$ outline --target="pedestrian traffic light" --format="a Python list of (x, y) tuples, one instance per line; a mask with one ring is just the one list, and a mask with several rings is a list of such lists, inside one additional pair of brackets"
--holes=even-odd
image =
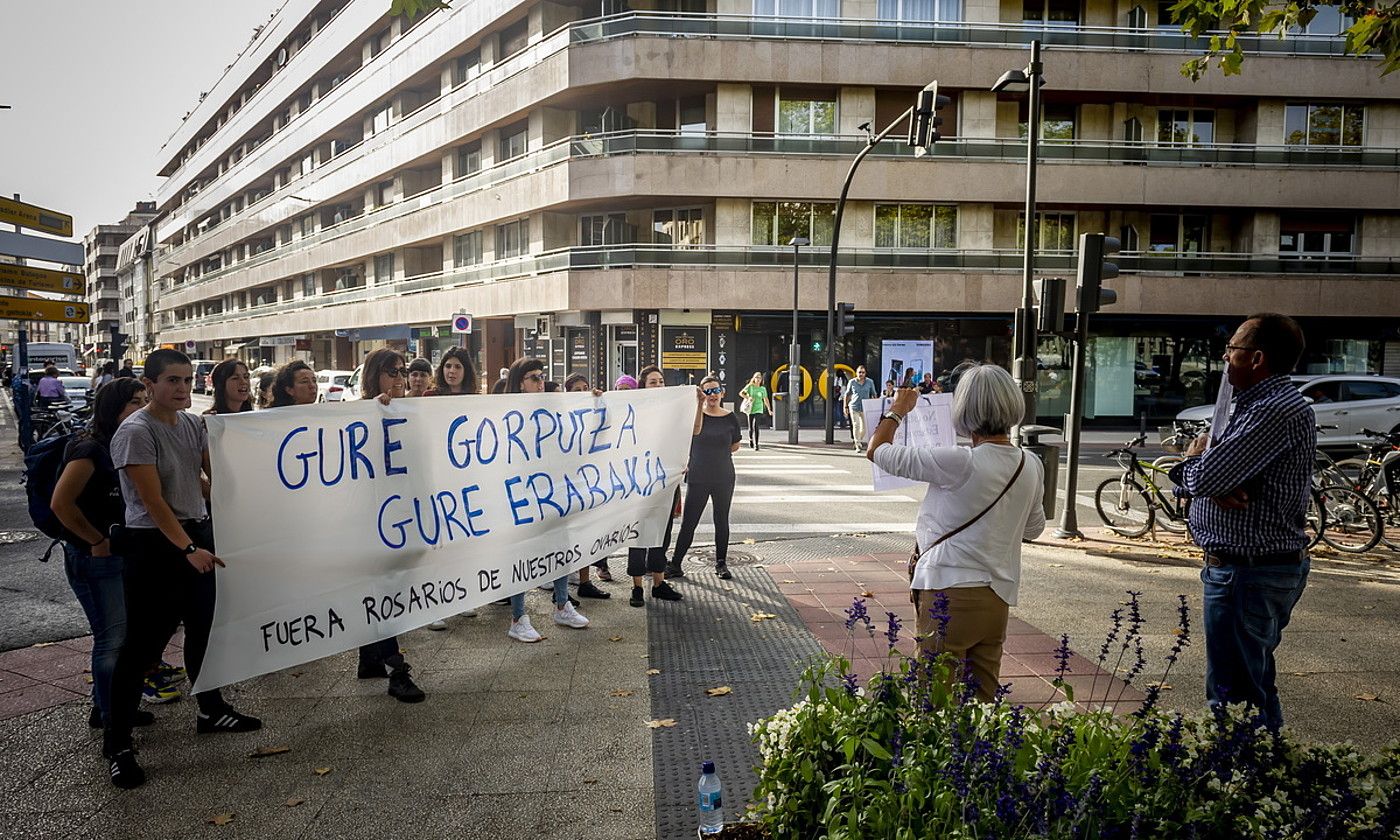
[(916, 156), (925, 153), (928, 146), (943, 138), (937, 129), (943, 124), (943, 119), (935, 113), (951, 103), (950, 97), (938, 95), (938, 82), (934, 81), (919, 92), (910, 117), (907, 145), (916, 148)]
[(1058, 334), (1064, 332), (1065, 320), (1065, 295), (1066, 283), (1064, 278), (1050, 277), (1035, 280), (1036, 295), (1038, 299), (1038, 332), (1046, 334)]
[(1102, 288), (1103, 281), (1119, 276), (1118, 265), (1105, 260), (1120, 251), (1120, 240), (1100, 233), (1085, 233), (1080, 236), (1077, 282), (1077, 311), (1083, 315), (1099, 311), (1102, 306), (1115, 303), (1117, 299), (1116, 291)]
[(843, 337), (851, 334), (855, 331), (854, 314), (854, 305), (850, 303), (838, 303), (836, 311), (836, 337)]
[(109, 355), (112, 360), (120, 360), (124, 356), (127, 342), (129, 341), (130, 336), (119, 331), (119, 327), (110, 327), (111, 335), (111, 343)]

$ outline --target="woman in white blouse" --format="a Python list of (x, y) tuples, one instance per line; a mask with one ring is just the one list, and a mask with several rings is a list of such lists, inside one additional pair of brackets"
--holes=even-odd
[[(1011, 376), (1001, 367), (989, 364), (972, 367), (963, 374), (955, 390), (952, 417), (957, 434), (971, 437), (972, 446), (916, 447), (892, 444), (897, 427), (916, 405), (920, 395), (915, 388), (900, 388), (872, 436), (867, 456), (885, 472), (929, 484), (916, 520), (916, 552), (911, 579), (922, 646), (932, 652), (944, 651), (970, 663), (980, 699), (991, 700), (996, 691), (1009, 610), (1016, 602), (1020, 575), (1021, 541), (1035, 539), (1044, 530), (1043, 466), (1037, 458), (1010, 444), (1009, 429), (1023, 419), (1024, 401)], [(941, 639), (934, 613), (935, 597), (941, 593), (947, 600), (947, 624)]]

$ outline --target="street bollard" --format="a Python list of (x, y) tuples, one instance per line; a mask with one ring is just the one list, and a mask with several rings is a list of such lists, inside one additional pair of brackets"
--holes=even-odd
[(1020, 430), (1024, 449), (1039, 457), (1044, 467), (1044, 495), (1043, 504), (1047, 521), (1054, 520), (1058, 479), (1060, 445), (1043, 443), (1038, 439), (1044, 435), (1060, 435), (1062, 430), (1053, 427), (1034, 425), (1023, 425)]

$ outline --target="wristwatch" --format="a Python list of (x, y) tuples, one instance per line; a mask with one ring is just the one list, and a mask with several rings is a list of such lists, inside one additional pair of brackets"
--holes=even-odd
[(898, 426), (904, 419), (904, 415), (901, 414), (892, 410), (890, 410), (881, 415), (881, 420), (888, 419), (893, 420)]
[(194, 543), (191, 543), (183, 549), (183, 553), (188, 556), (193, 554), (198, 550), (198, 546)]

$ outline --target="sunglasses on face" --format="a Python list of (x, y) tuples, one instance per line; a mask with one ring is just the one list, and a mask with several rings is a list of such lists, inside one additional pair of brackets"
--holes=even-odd
[(528, 374), (523, 377), (524, 380), (529, 381), (543, 382), (545, 378), (543, 374), (539, 372)]
[(704, 388), (702, 392), (707, 395), (716, 395), (722, 393), (723, 389), (719, 387)]
[(384, 371), (384, 374), (389, 376), (392, 378), (401, 378), (407, 376), (407, 369), (402, 367), (399, 367)]

